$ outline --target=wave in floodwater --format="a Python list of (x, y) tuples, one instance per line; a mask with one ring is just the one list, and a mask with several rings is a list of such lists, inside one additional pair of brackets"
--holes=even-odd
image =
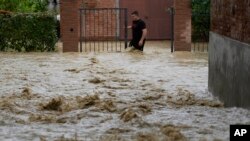
[(208, 93), (207, 89), (208, 73), (207, 53), (198, 54), (181, 52), (180, 53), (170, 54), (168, 49), (149, 43), (148, 48), (144, 53), (133, 51), (118, 53), (85, 53), (81, 54), (75, 53), (0, 53), (0, 64), (1, 68), (0, 79), (0, 140), (108, 140), (157, 140), (161, 141), (170, 140), (182, 141), (195, 140), (229, 140), (229, 124), (250, 124), (250, 114), (249, 110), (238, 108), (228, 108), (224, 107), (223, 103)]

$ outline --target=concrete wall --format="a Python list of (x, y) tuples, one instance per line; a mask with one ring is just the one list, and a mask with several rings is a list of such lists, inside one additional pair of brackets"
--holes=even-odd
[(220, 98), (220, 100), (224, 101), (226, 106), (235, 106), (249, 108), (250, 110), (250, 25), (250, 0), (211, 0), (211, 28), (209, 48), (209, 91)]
[(211, 32), (210, 35), (209, 58), (209, 91), (212, 93), (225, 103), (226, 106), (233, 106), (242, 107), (250, 109), (250, 45), (218, 34)]

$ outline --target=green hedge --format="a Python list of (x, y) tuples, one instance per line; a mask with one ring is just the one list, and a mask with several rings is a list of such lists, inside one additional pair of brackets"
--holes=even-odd
[(34, 14), (12, 14), (8, 15), (0, 14), (0, 51), (7, 51), (11, 50), (20, 51), (28, 51), (26, 52), (35, 51), (52, 51), (55, 49), (55, 45), (57, 41), (56, 28), (56, 21), (53, 14), (43, 13), (36, 13)]

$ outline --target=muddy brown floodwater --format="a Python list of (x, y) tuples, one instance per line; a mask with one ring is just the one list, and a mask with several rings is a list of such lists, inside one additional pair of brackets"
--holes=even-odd
[(208, 53), (197, 53), (179, 52), (171, 54), (166, 42), (148, 42), (144, 53), (133, 51), (128, 51), (116, 53), (22, 53), (0, 53), (0, 140), (16, 140), (20, 141), (35, 140), (47, 141), (56, 140), (76, 140), (83, 141), (87, 140), (92, 141), (96, 140), (107, 141), (113, 140), (136, 141), (224, 141), (229, 140), (229, 124), (250, 124), (250, 111), (245, 109), (237, 108), (225, 108), (222, 103), (210, 94), (207, 89), (208, 79)]

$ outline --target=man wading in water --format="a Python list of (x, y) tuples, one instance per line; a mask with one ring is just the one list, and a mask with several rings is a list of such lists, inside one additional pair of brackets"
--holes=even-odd
[(126, 28), (131, 29), (132, 29), (132, 39), (129, 46), (131, 47), (132, 46), (137, 49), (141, 51), (143, 51), (144, 45), (146, 40), (147, 32), (146, 25), (144, 21), (140, 19), (138, 11), (135, 11), (131, 13), (131, 16), (133, 20), (132, 26), (129, 26)]

